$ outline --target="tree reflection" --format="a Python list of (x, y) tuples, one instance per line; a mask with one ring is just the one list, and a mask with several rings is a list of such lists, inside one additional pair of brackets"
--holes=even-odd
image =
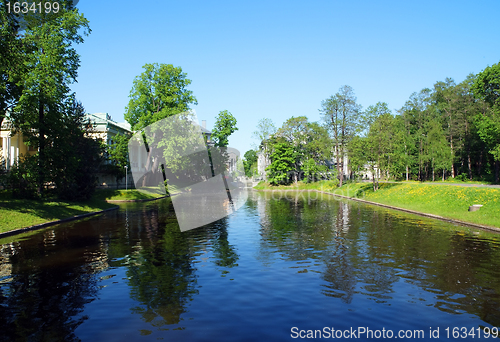
[(356, 277), (357, 273), (351, 259), (352, 255), (347, 247), (348, 241), (342, 236), (342, 232), (348, 231), (349, 225), (349, 206), (345, 203), (339, 202), (336, 208), (335, 222), (333, 228), (335, 235), (326, 258), (326, 270), (323, 277), (328, 283), (323, 286), (329, 290), (323, 290), (324, 295), (340, 298), (343, 302), (348, 303), (352, 301), (357, 281)]
[(185, 307), (194, 293), (198, 293), (195, 288), (196, 278), (192, 264), (192, 254), (185, 234), (181, 233), (175, 221), (162, 228), (158, 240), (142, 244), (142, 249), (132, 257), (127, 272), (131, 289), (131, 297), (143, 305), (131, 309), (133, 312), (141, 314), (145, 321), (157, 327), (165, 325), (179, 323), (181, 314), (185, 312)]
[(227, 268), (231, 268), (238, 265), (237, 264), (239, 257), (235, 250), (234, 246), (230, 245), (228, 239), (228, 234), (227, 230), (228, 222), (228, 218), (224, 217), (210, 226), (214, 226), (212, 229), (208, 228), (208, 232), (211, 238), (213, 245), (213, 251), (214, 263), (218, 266)]
[[(85, 236), (78, 240), (65, 235), (62, 231), (53, 229), (45, 231), (30, 238), (2, 246), (0, 262), (3, 270), (9, 265), (10, 269), (1, 275), (11, 279), (6, 283), (0, 283), (0, 341), (11, 341), (50, 340), (78, 341), (73, 331), (87, 318), (81, 314), (85, 305), (96, 298), (98, 289), (96, 272), (104, 265), (103, 252), (91, 237)], [(72, 247), (72, 253), (63, 257), (56, 251), (63, 246)]]
[[(134, 249), (129, 255), (127, 266), (128, 283), (131, 289), (130, 297), (141, 304), (131, 309), (134, 313), (142, 315), (143, 320), (158, 328), (163, 328), (167, 325), (178, 324), (181, 320), (181, 315), (185, 313), (187, 305), (198, 292), (196, 288), (197, 282), (196, 270), (193, 263), (196, 254), (209, 245), (213, 245), (213, 253), (216, 265), (226, 268), (237, 266), (238, 255), (228, 241), (227, 226), (227, 217), (199, 229), (181, 232), (177, 223), (172, 206), (170, 201), (163, 201), (157, 206), (152, 206), (143, 209), (136, 228), (131, 227), (130, 231), (140, 231), (137, 244)], [(200, 240), (206, 242), (200, 245)]]
[(408, 287), (415, 286), (423, 290), (408, 295), (408, 302), (424, 301), (442, 311), (454, 314), (467, 313), (475, 315), (493, 326), (500, 326), (500, 279), (497, 274), (500, 267), (500, 245), (498, 237), (481, 239), (464, 229), (452, 229), (448, 223), (427, 219), (353, 202), (339, 201), (328, 197), (320, 197), (316, 202), (295, 193), (281, 194), (258, 193), (257, 198), (261, 222), (261, 237), (259, 258), (267, 264), (275, 262), (274, 257), (278, 254), (286, 261), (322, 260), (321, 278), (325, 281), (318, 290), (325, 295), (349, 303), (357, 296), (367, 297), (376, 303), (390, 305), (394, 300), (396, 283), (401, 282)]

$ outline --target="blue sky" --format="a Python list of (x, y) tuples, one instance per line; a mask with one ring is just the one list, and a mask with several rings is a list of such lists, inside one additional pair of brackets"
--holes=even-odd
[(242, 154), (256, 143), (251, 137), (259, 120), (268, 117), (279, 127), (289, 117), (305, 115), (312, 121), (319, 121), (321, 101), (336, 93), (341, 86), (347, 84), (353, 88), (360, 104), (365, 108), (379, 101), (387, 102), (392, 110), (401, 108), (411, 94), (448, 77), (460, 82), (470, 73), (478, 73), (487, 66), (500, 62), (499, 27), (500, 1), (310, 1), (250, 1), (95, 1), (83, 0), (77, 6), (90, 22), (92, 32), (77, 49), (81, 57), (78, 81), (72, 88), (89, 113), (107, 112), (117, 121), (122, 121), (134, 77), (142, 73), (142, 66), (147, 63), (163, 63), (181, 67), (192, 82), (190, 88), (199, 102), (195, 109), (199, 120), (207, 120), (207, 128), (211, 128), (219, 111), (228, 110), (236, 117), (239, 130), (230, 137), (230, 146), (237, 148)]

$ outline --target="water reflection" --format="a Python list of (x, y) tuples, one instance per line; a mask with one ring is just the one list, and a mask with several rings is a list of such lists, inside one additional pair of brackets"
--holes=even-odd
[[(18, 341), (62, 339), (68, 341), (78, 340), (73, 331), (88, 317), (80, 315), (86, 304), (96, 299), (98, 291), (98, 280), (97, 273), (108, 266), (105, 253), (98, 241), (98, 236), (86, 235), (77, 240), (72, 238), (64, 231), (49, 230), (28, 239), (14, 242), (2, 246), (0, 252), (2, 270), (0, 286), (0, 324), (1, 330), (0, 339), (6, 341)], [(61, 245), (69, 251), (69, 257), (61, 258), (57, 250)]]
[[(143, 321), (157, 328), (178, 323), (188, 304), (196, 293), (197, 276), (194, 261), (196, 255), (211, 251), (211, 260), (219, 267), (222, 275), (229, 272), (225, 269), (237, 266), (238, 255), (233, 247), (227, 240), (227, 220), (223, 219), (210, 226), (184, 233), (180, 232), (171, 203), (167, 200), (148, 205), (140, 204), (124, 205), (124, 210), (111, 212), (102, 218), (69, 224), (63, 229), (49, 229), (19, 240), (0, 245), (0, 316), (1, 340), (79, 340), (75, 335), (75, 329), (89, 317), (81, 314), (85, 305), (97, 299), (102, 289), (125, 280), (129, 289), (129, 296), (137, 304), (129, 308), (132, 313), (140, 315)], [(114, 278), (117, 274), (98, 276), (105, 270), (124, 269), (126, 277), (122, 279)], [(108, 281), (106, 285), (102, 285), (103, 281)]]
[(181, 233), (170, 201), (122, 204), (121, 209), (102, 216), (0, 241), (0, 341), (47, 340), (136, 340), (145, 335), (155, 339), (168, 338), (187, 340), (201, 340), (288, 339), (292, 323), (313, 329), (335, 324), (338, 328), (363, 325), (379, 329), (378, 324), (390, 324), (390, 328), (429, 328), (430, 324), (500, 326), (500, 239), (498, 235), (479, 233), (445, 223), (319, 195), (252, 193), (244, 207), (233, 215), (203, 227)]
[(411, 303), (424, 302), (442, 311), (453, 314), (467, 313), (476, 315), (493, 326), (500, 326), (500, 252), (498, 236), (482, 240), (466, 229), (457, 227), (457, 231), (450, 232), (450, 224), (403, 215), (380, 208), (371, 207), (355, 202), (340, 201), (326, 195), (316, 200), (307, 199), (307, 193), (283, 193), (262, 193), (256, 206), (260, 213), (261, 231), (260, 256), (266, 265), (270, 264), (276, 250), (285, 260), (302, 261), (301, 268), (313, 268), (313, 262), (321, 259), (322, 264), (320, 268), (322, 276), (321, 293), (329, 297), (338, 298), (348, 305), (356, 297), (366, 297), (378, 304), (389, 305), (397, 294), (397, 286), (402, 282), (416, 286), (423, 291), (416, 293), (408, 293), (407, 301)]

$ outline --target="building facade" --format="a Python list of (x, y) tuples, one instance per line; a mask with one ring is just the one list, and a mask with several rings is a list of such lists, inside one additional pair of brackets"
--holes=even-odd
[(23, 138), (22, 134), (18, 133), (12, 136), (11, 130), (10, 123), (6, 118), (2, 123), (0, 131), (0, 168), (8, 170), (15, 164), (18, 160), (21, 155), (32, 155), (36, 153), (37, 149), (26, 145)]

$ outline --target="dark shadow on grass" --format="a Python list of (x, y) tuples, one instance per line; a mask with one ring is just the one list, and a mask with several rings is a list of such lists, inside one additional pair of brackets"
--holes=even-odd
[[(368, 193), (374, 193), (373, 187), (373, 183), (370, 183), (366, 182), (368, 183), (363, 183), (363, 184), (356, 192), (354, 196), (354, 197), (358, 198), (362, 198), (363, 197)], [(403, 183), (389, 183), (379, 182), (379, 190), (384, 189), (389, 189), (394, 187), (398, 187), (403, 185)]]
[[(110, 189), (97, 189), (94, 195), (95, 200), (96, 199), (106, 201), (106, 200), (110, 200), (114, 197), (120, 197), (120, 190)], [(143, 192), (133, 189), (131, 189), (129, 194), (131, 194), (134, 196), (123, 196), (124, 201), (125, 200), (135, 200), (150, 199), (154, 198), (153, 196)], [(116, 201), (119, 198), (115, 198)]]

